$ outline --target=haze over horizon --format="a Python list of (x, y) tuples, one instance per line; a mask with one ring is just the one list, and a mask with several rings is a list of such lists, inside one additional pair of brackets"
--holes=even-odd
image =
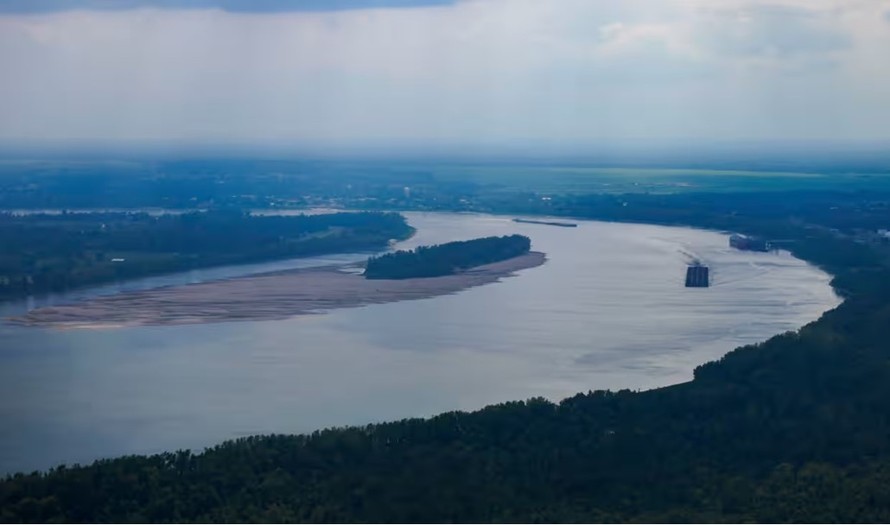
[(601, 0), (430, 0), (244, 1), (234, 0), (14, 1), (0, 3), (0, 142), (39, 142), (43, 141), (280, 144), (294, 142), (322, 145), (462, 144), (593, 143), (600, 141), (779, 141), (880, 142), (890, 140), (890, 0), (727, 0), (716, 4), (702, 0)]

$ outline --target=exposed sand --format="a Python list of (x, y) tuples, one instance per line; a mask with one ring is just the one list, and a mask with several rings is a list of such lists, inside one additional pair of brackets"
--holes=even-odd
[(543, 252), (532, 252), (512, 259), (478, 267), (459, 274), (439, 277), (397, 280), (368, 280), (357, 273), (359, 266), (315, 268), (268, 273), (196, 284), (161, 288), (97, 298), (73, 304), (35, 309), (20, 317), (11, 318), (11, 322), (31, 326), (49, 326), (59, 328), (105, 328), (140, 325), (166, 325), (285, 319), (293, 316), (319, 313), (327, 310), (426, 298), (453, 293), (473, 287), (495, 282), (520, 270), (542, 265), (547, 259)]

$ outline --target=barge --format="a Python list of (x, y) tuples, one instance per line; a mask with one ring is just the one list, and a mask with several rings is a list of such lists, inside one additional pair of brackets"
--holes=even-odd
[(709, 267), (697, 263), (692, 265), (688, 266), (686, 275), (685, 286), (691, 288), (705, 288), (709, 287)]
[(529, 219), (515, 218), (514, 217), (513, 221), (518, 223), (535, 224), (555, 226), (562, 227), (568, 227), (572, 228), (577, 227), (577, 224), (573, 223), (554, 221), (549, 221)]
[(740, 250), (748, 251), (767, 252), (771, 250), (771, 244), (763, 239), (736, 234), (730, 236), (729, 241), (730, 247)]

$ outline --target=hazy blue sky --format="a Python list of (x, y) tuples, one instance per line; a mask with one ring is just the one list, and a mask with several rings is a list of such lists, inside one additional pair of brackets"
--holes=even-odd
[(235, 141), (240, 142), (502, 142), (543, 139), (579, 143), (604, 139), (769, 139), (890, 140), (890, 0), (296, 0), (291, 2), (264, 0), (0, 0), (0, 140), (30, 139)]

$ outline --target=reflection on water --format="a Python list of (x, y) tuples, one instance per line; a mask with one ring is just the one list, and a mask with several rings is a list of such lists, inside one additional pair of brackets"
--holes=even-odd
[[(325, 426), (364, 423), (483, 406), (487, 404), (542, 395), (555, 400), (577, 392), (601, 388), (649, 388), (689, 380), (694, 367), (739, 346), (803, 325), (838, 303), (826, 274), (784, 253), (737, 252), (728, 248), (726, 235), (698, 230), (581, 221), (574, 229), (512, 222), (510, 218), (481, 215), (408, 213), (419, 233), (400, 247), (516, 232), (531, 236), (534, 249), (548, 253), (548, 263), (503, 281), (443, 297), (350, 309), (280, 321), (103, 330), (59, 331), (0, 325), (0, 471), (39, 468), (121, 454), (204, 447), (228, 438), (259, 433), (308, 431)], [(356, 254), (216, 269), (142, 280), (122, 286), (127, 289), (186, 283), (291, 267), (351, 262), (364, 256)], [(712, 267), (712, 288), (687, 290), (683, 285), (686, 263), (696, 257)], [(113, 292), (123, 287), (115, 286), (36, 301), (36, 305)], [(0, 306), (2, 316), (15, 315), (30, 305), (21, 302)]]

